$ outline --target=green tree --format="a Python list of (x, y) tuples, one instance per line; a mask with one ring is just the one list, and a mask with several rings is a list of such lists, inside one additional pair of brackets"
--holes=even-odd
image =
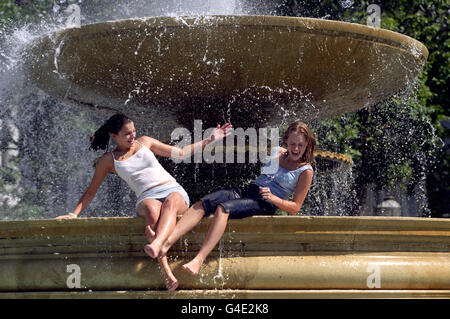
[[(425, 1), (326, 1), (314, 2), (287, 0), (281, 2), (277, 9), (279, 14), (331, 19), (363, 24), (367, 21), (367, 8), (369, 4), (378, 4), (382, 10), (381, 27), (410, 36), (424, 43), (430, 53), (423, 71), (420, 75), (412, 98), (404, 97), (400, 99), (395, 97), (370, 108), (361, 110), (353, 114), (326, 120), (318, 127), (320, 144), (326, 147), (332, 147), (353, 156), (355, 160), (356, 189), (360, 200), (364, 197), (365, 184), (375, 184), (379, 189), (403, 183), (410, 194), (419, 182), (426, 179), (428, 190), (431, 216), (438, 217), (446, 213), (450, 204), (448, 200), (450, 191), (449, 164), (449, 152), (444, 150), (437, 136), (442, 140), (449, 137), (449, 131), (443, 128), (441, 120), (449, 117), (448, 96), (449, 58), (448, 19), (448, 2), (439, 0)], [(386, 132), (390, 132), (391, 136), (385, 136)]]

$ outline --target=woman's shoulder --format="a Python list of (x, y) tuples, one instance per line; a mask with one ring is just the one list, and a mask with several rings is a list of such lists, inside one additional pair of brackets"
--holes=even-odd
[(113, 167), (113, 160), (114, 160), (112, 152), (106, 152), (101, 156), (99, 157), (94, 160), (94, 167), (97, 168), (105, 168), (109, 170)]
[(152, 144), (156, 141), (156, 139), (148, 136), (143, 136), (136, 138), (136, 141), (145, 146), (148, 148), (151, 148)]
[(142, 143), (145, 142), (149, 142), (153, 139), (151, 137), (147, 136), (144, 135), (144, 136), (137, 137), (136, 139), (137, 141)]
[(306, 174), (311, 174), (311, 176), (314, 172), (314, 169), (312, 165), (310, 164), (312, 163), (304, 163), (304, 164), (300, 166), (297, 170), (301, 175), (304, 171), (309, 172)]
[(105, 152), (101, 157), (100, 155), (99, 162), (101, 161), (104, 162), (112, 162), (113, 158), (113, 152), (111, 151), (107, 151), (109, 152)]

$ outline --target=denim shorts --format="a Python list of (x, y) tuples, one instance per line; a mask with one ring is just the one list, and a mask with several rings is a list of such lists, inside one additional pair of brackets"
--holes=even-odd
[(259, 186), (253, 183), (242, 188), (236, 187), (228, 189), (216, 191), (201, 198), (202, 204), (205, 211), (205, 216), (208, 216), (214, 213), (218, 205), (221, 205), (224, 209), (226, 213), (229, 213), (229, 219), (239, 219), (256, 215), (273, 215), (276, 211), (277, 207), (271, 203), (263, 199), (259, 192)]
[(148, 190), (143, 192), (138, 198), (136, 204), (136, 208), (137, 210), (139, 205), (144, 199), (151, 198), (156, 199), (162, 202), (172, 193), (175, 192), (179, 193), (185, 201), (189, 208), (190, 202), (188, 195), (181, 185), (176, 182), (171, 182), (157, 186), (156, 186)]

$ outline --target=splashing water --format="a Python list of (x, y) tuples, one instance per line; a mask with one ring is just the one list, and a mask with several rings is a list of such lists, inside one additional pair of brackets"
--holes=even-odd
[[(13, 137), (8, 143), (7, 151), (1, 154), (2, 177), (7, 174), (9, 183), (2, 189), (0, 219), (48, 218), (71, 211), (88, 184), (93, 171), (92, 164), (94, 159), (100, 155), (88, 151), (90, 134), (104, 121), (104, 114), (93, 114), (76, 106), (68, 106), (54, 99), (28, 83), (26, 76), (23, 71), (21, 53), (26, 46), (42, 35), (54, 33), (69, 27), (76, 27), (77, 23), (68, 25), (70, 19), (76, 22), (73, 18), (77, 8), (63, 1), (55, 4), (48, 16), (43, 17), (40, 23), (23, 25), (0, 31), (0, 100), (2, 104), (0, 111), (0, 126), (2, 130), (2, 140)], [(94, 7), (87, 1), (78, 1), (81, 11), (80, 22), (86, 24), (120, 19), (164, 15), (171, 16), (186, 15), (235, 14), (239, 12), (238, 4), (234, 1), (138, 1), (112, 1), (105, 5)], [(96, 197), (85, 212), (86, 216), (110, 215), (119, 216), (130, 215), (129, 207), (134, 207), (135, 196), (120, 179), (108, 176)], [(161, 138), (161, 131), (156, 123), (150, 127), (137, 124), (137, 129), (143, 134)], [(85, 160), (81, 161), (77, 160), (81, 155)], [(123, 195), (118, 197), (116, 191)]]
[[(38, 37), (65, 29), (73, 11), (68, 12), (68, 3), (62, 1), (54, 4), (50, 14), (37, 24), (31, 24), (0, 31), (0, 100), (2, 104), (0, 111), (0, 123), (2, 143), (2, 178), (8, 182), (0, 185), (0, 201), (0, 219), (50, 218), (71, 211), (89, 183), (93, 172), (92, 162), (100, 153), (88, 152), (89, 136), (104, 122), (105, 114), (89, 112), (80, 107), (66, 104), (56, 100), (30, 84), (23, 71), (21, 53), (24, 47)], [(183, 16), (193, 16), (204, 20), (209, 15), (234, 15), (256, 13), (274, 14), (275, 7), (270, 5), (263, 7), (238, 1), (199, 1), (150, 1), (140, 0), (126, 1), (112, 0), (107, 5), (95, 7), (87, 1), (78, 1), (81, 9), (80, 24), (88, 24), (112, 20), (153, 16), (166, 16), (175, 17), (183, 21)], [(247, 90), (244, 97), (239, 92), (222, 105), (213, 101), (207, 105), (216, 107), (219, 121), (230, 120), (242, 127), (249, 115), (240, 109), (243, 102), (259, 105), (252, 115), (259, 113), (273, 126), (284, 126), (296, 119), (313, 119), (317, 111), (309, 96), (298, 89), (287, 87), (277, 90), (267, 87), (254, 87)], [(316, 177), (302, 213), (313, 215), (351, 215), (360, 209), (357, 195), (353, 189), (354, 178), (352, 169), (348, 168), (339, 172)], [(84, 212), (83, 216), (134, 216), (135, 196), (124, 182), (115, 176), (108, 176), (94, 199)], [(206, 170), (205, 164), (175, 165), (162, 160), (163, 165), (180, 180), (187, 179), (186, 185), (202, 182), (208, 190), (232, 186), (221, 181), (222, 173), (244, 176), (246, 181), (251, 180), (258, 174), (259, 164), (252, 167), (240, 165), (218, 165)], [(283, 105), (276, 105), (277, 113), (263, 113), (265, 104), (273, 98), (286, 96), (287, 103), (306, 105), (303, 112), (291, 112)], [(169, 133), (163, 130), (164, 123), (154, 123), (150, 126), (137, 122), (136, 127), (140, 135), (148, 135), (167, 141)], [(415, 190), (421, 200), (422, 210), (426, 210), (426, 192), (424, 186), (424, 175), (416, 177), (419, 182)], [(221, 61), (210, 59), (206, 50), (203, 63), (214, 66), (213, 72), (220, 74)], [(404, 137), (405, 130), (382, 136), (380, 142), (387, 146), (391, 137), (395, 140)], [(129, 103), (139, 92), (139, 82), (136, 89), (129, 93)], [(353, 1), (339, 1), (341, 7), (346, 8), (353, 6)], [(420, 162), (421, 154), (415, 154), (419, 165), (427, 165)], [(78, 21), (74, 19), (69, 26), (77, 27)], [(214, 181), (207, 177), (211, 170)], [(203, 188), (193, 199), (204, 193)], [(200, 113), (197, 118), (201, 118), (202, 109), (196, 111)], [(403, 155), (397, 153), (400, 162)], [(140, 54), (138, 46), (135, 53)]]

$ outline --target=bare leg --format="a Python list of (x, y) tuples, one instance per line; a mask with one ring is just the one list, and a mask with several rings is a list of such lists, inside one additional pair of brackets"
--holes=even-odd
[(174, 276), (168, 263), (167, 256), (161, 256), (157, 258), (160, 266), (160, 269), (166, 283), (166, 287), (168, 291), (175, 291), (179, 284), (178, 281), (175, 276)]
[(145, 229), (145, 233), (147, 241), (150, 243), (152, 242), (155, 236), (156, 235), (154, 231), (151, 227), (150, 225), (146, 225)]
[(198, 201), (188, 209), (177, 223), (174, 229), (165, 242), (161, 248), (160, 255), (165, 255), (172, 245), (185, 234), (193, 229), (200, 221), (203, 217), (205, 213), (203, 206), (201, 201)]
[[(179, 213), (182, 213), (188, 208), (183, 198), (178, 194), (177, 196), (169, 196), (164, 204), (155, 199), (145, 199), (140, 205), (138, 209), (138, 214), (145, 219), (146, 223), (145, 231), (147, 240), (153, 244), (155, 238), (156, 239), (157, 235), (167, 236), (166, 232), (172, 230), (176, 221), (177, 208)], [(173, 274), (168, 263), (167, 257), (158, 258), (160, 269), (166, 283), (166, 288), (170, 291), (175, 290), (178, 286), (178, 281)], [(151, 245), (146, 245), (143, 249), (148, 253), (154, 254), (153, 250), (146, 248)], [(176, 209), (171, 221), (172, 213), (174, 201)], [(164, 212), (166, 214), (165, 218), (161, 218)], [(178, 195), (183, 201), (181, 202), (178, 200)], [(156, 233), (152, 230), (156, 228)]]
[(145, 232), (146, 238), (148, 242), (152, 242), (152, 241), (155, 236), (154, 230), (158, 221), (160, 214), (162, 204), (159, 200), (153, 199), (146, 199), (138, 206), (138, 215), (143, 218), (144, 218), (146, 226), (145, 227)]
[(186, 203), (181, 195), (175, 192), (169, 195), (166, 199), (161, 208), (160, 216), (158, 222), (156, 226), (156, 236), (151, 244), (146, 245), (144, 249), (145, 251), (150, 257), (155, 258), (159, 255), (162, 245), (173, 231), (176, 224), (176, 217), (177, 213), (181, 213), (185, 211), (187, 207)]
[(229, 214), (225, 212), (222, 206), (218, 205), (216, 209), (215, 214), (209, 229), (200, 250), (194, 259), (187, 263), (182, 266), (183, 269), (194, 275), (198, 274), (200, 270), (201, 266), (206, 258), (218, 243), (224, 232), (228, 221)]

